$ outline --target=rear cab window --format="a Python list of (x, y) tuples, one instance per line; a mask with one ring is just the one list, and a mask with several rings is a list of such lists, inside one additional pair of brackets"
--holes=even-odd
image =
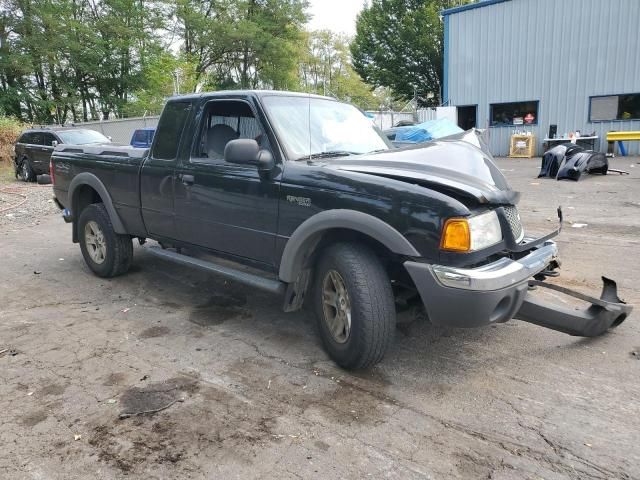
[(147, 136), (147, 132), (143, 130), (136, 130), (134, 133), (132, 142), (142, 143), (146, 143), (148, 140)]
[(151, 158), (162, 160), (176, 160), (178, 149), (184, 127), (188, 118), (191, 104), (183, 101), (172, 101), (166, 105), (159, 121), (152, 150)]

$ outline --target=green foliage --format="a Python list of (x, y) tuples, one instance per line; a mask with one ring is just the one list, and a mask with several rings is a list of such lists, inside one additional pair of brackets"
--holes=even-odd
[(312, 91), (351, 101), (364, 108), (377, 108), (388, 103), (389, 92), (367, 85), (352, 66), (348, 38), (328, 32), (304, 32), (308, 6), (306, 0), (0, 0), (0, 112), (33, 123), (62, 123), (159, 113), (167, 97), (174, 94), (207, 90), (257, 88)]
[(352, 67), (349, 49), (349, 37), (325, 30), (306, 33), (306, 51), (300, 63), (299, 74), (302, 91), (332, 96), (338, 99), (353, 103), (364, 109), (378, 109), (383, 102), (376, 91), (371, 86), (364, 83)]
[(412, 99), (416, 93), (424, 105), (439, 105), (442, 85), (443, 45), (443, 24), (439, 17), (441, 10), (464, 2), (448, 0), (372, 0), (371, 4), (360, 13), (357, 20), (357, 34), (351, 45), (354, 68), (365, 81), (373, 85), (391, 88), (396, 94), (405, 99)]
[(307, 0), (207, 0), (200, 2), (177, 0), (176, 14), (184, 41), (184, 52), (195, 64), (196, 80), (204, 79), (204, 84), (207, 89), (228, 88), (262, 88), (291, 89), (297, 86), (297, 62), (301, 53), (302, 29), (306, 19), (305, 10), (307, 6)]
[(1, 106), (7, 114), (40, 123), (63, 122), (69, 118), (73, 120), (105, 118), (112, 114), (120, 114), (122, 109), (130, 100), (130, 94), (143, 84), (142, 70), (148, 51), (160, 47), (156, 31), (162, 24), (161, 3), (150, 0), (55, 0), (4, 0), (0, 5), (0, 80)]
[(28, 126), (12, 117), (0, 116), (0, 163), (11, 160), (13, 153), (13, 147), (19, 135)]

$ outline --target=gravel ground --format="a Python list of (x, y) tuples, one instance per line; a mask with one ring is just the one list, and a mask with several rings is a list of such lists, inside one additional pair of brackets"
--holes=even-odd
[[(132, 271), (115, 279), (97, 279), (85, 266), (78, 246), (71, 243), (70, 226), (55, 216), (0, 228), (0, 392), (0, 478), (13, 480), (274, 478), (503, 479), (640, 480), (640, 330), (637, 310), (617, 329), (597, 339), (576, 338), (519, 321), (470, 330), (435, 329), (423, 321), (399, 332), (383, 363), (365, 372), (347, 372), (335, 367), (321, 348), (310, 311), (282, 314), (280, 299), (206, 274), (156, 259), (136, 245)], [(549, 231), (555, 224), (555, 206), (563, 204), (567, 224), (558, 241), (563, 262), (561, 283), (594, 294), (602, 273), (619, 281), (624, 299), (640, 306), (640, 167), (635, 159), (616, 159), (612, 166), (629, 170), (632, 175), (589, 178), (578, 183), (536, 179), (539, 160), (502, 160), (497, 160), (514, 188), (522, 192), (520, 210), (528, 233)], [(145, 415), (130, 417), (136, 411), (156, 412)]]
[(39, 185), (35, 183), (27, 183), (15, 180), (8, 175), (3, 175), (0, 184), (0, 232), (6, 232), (27, 226), (38, 225), (43, 218), (59, 213), (59, 210), (53, 201), (53, 194), (51, 185)]

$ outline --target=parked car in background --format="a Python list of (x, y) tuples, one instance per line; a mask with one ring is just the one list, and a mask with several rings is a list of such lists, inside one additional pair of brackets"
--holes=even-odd
[(155, 128), (151, 127), (136, 129), (133, 134), (130, 143), (131, 146), (139, 148), (148, 148), (151, 146), (155, 132)]
[(58, 127), (60, 128), (48, 128), (30, 129), (23, 132), (18, 139), (15, 145), (15, 152), (14, 165), (16, 178), (21, 178), (24, 182), (35, 181), (38, 175), (49, 173), (49, 164), (51, 155), (56, 145), (61, 144), (81, 145), (106, 143), (111, 142), (109, 138), (96, 131), (82, 128)]

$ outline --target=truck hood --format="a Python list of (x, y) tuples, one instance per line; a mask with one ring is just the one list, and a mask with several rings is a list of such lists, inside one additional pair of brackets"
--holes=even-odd
[(368, 154), (331, 159), (322, 162), (329, 168), (386, 177), (409, 183), (421, 185), (443, 193), (459, 197), (471, 198), (481, 204), (505, 205), (518, 203), (519, 194), (511, 189), (500, 169), (496, 166), (488, 149), (477, 132), (472, 130), (466, 132), (423, 144)]

